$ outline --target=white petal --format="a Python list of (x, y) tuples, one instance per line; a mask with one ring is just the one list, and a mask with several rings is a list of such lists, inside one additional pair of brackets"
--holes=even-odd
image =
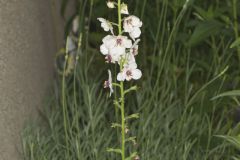
[(101, 27), (105, 30), (103, 31), (107, 31), (111, 30), (111, 32), (113, 28), (111, 24), (108, 20), (105, 19), (100, 17), (101, 18), (97, 18), (101, 23)]
[(132, 62), (128, 63), (124, 66), (127, 68), (133, 70), (137, 68), (137, 63), (135, 62)]
[(67, 50), (70, 51), (74, 50), (76, 47), (73, 40), (69, 35), (67, 38)]
[(125, 52), (125, 48), (120, 46), (117, 46), (110, 49), (110, 54), (114, 56), (120, 56), (124, 54)]
[(108, 1), (107, 4), (108, 8), (112, 8), (110, 9), (115, 8), (114, 2)]
[(132, 76), (127, 76), (126, 79), (128, 81), (132, 80)]
[(72, 29), (74, 33), (77, 33), (79, 26), (79, 16), (76, 16), (73, 21), (73, 24)]
[(101, 22), (106, 22), (106, 20), (105, 19), (100, 17), (101, 18), (96, 18)]
[(133, 30), (133, 26), (132, 25), (127, 23), (127, 20), (125, 20), (123, 24), (124, 32), (131, 32)]
[(114, 91), (112, 85), (109, 86), (110, 92), (110, 98), (113, 92), (114, 94)]
[(116, 44), (116, 37), (114, 36), (108, 35), (104, 37), (102, 41), (103, 41), (103, 42), (106, 46), (108, 48), (113, 48)]
[(142, 77), (142, 73), (139, 69), (135, 69), (133, 70), (132, 71), (132, 76), (134, 77), (131, 77), (135, 80), (137, 80), (141, 78)]
[(132, 41), (128, 39), (125, 39), (123, 42), (124, 47), (129, 48), (131, 48), (132, 44)]
[(133, 54), (127, 54), (126, 58), (127, 60), (128, 65), (129, 64), (133, 63), (137, 63), (136, 62), (135, 58)]
[(122, 14), (127, 14), (128, 15), (129, 14), (128, 10), (123, 10), (122, 8), (121, 13)]
[(100, 50), (103, 55), (107, 55), (109, 52), (109, 51), (103, 43), (100, 47)]
[(120, 72), (119, 74), (118, 72), (117, 79), (119, 81), (124, 81), (126, 78), (126, 74), (125, 76), (124, 72)]
[(113, 38), (113, 36), (109, 35), (108, 35), (104, 37), (102, 41), (104, 42), (102, 43), (105, 43)]
[(111, 62), (114, 63), (118, 62), (120, 59), (120, 55), (116, 54), (110, 54), (111, 58)]
[(106, 23), (101, 23), (101, 27), (105, 30), (103, 31), (109, 31), (110, 29), (109, 25)]
[[(134, 47), (138, 46), (138, 44), (140, 41), (140, 39), (137, 39), (134, 43), (131, 48), (135, 48)], [(139, 47), (137, 47), (137, 48), (138, 48)]]
[(132, 20), (132, 25), (135, 27), (142, 27), (142, 23), (139, 18), (135, 16), (131, 16)]
[(126, 4), (122, 3), (121, 6), (121, 14), (127, 14), (128, 15), (129, 14), (128, 10), (128, 6)]
[(130, 53), (135, 56), (138, 55), (138, 45), (135, 46), (130, 49)]
[(109, 78), (108, 80), (111, 85), (112, 82), (112, 75), (110, 70), (108, 68), (108, 72)]
[(110, 92), (110, 97), (113, 92), (114, 92), (112, 82), (112, 75), (110, 70), (108, 70), (109, 78), (108, 79)]
[(140, 28), (136, 27), (135, 27), (133, 31), (131, 32), (130, 33), (131, 38), (135, 39), (136, 38), (140, 37), (141, 33), (141, 32)]

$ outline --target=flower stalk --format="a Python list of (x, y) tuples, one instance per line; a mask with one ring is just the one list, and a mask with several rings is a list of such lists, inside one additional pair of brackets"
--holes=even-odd
[[(121, 154), (121, 160), (127, 160), (139, 158), (137, 152), (131, 153), (128, 157), (126, 154), (127, 149), (126, 142), (132, 142), (135, 146), (136, 142), (135, 137), (130, 137), (128, 136), (130, 129), (129, 130), (126, 120), (134, 118), (138, 118), (140, 114), (136, 113), (126, 117), (125, 108), (125, 97), (126, 93), (137, 90), (136, 86), (131, 87), (125, 90), (125, 81), (136, 80), (140, 79), (142, 75), (141, 70), (137, 69), (137, 65), (135, 57), (138, 53), (138, 42), (141, 40), (137, 38), (139, 38), (141, 33), (140, 27), (142, 26), (142, 23), (138, 17), (132, 15), (128, 16), (129, 13), (127, 4), (123, 3), (122, 0), (109, 0), (106, 5), (111, 9), (117, 8), (118, 16), (118, 23), (111, 22), (103, 18), (97, 18), (101, 23), (101, 27), (107, 32), (109, 32), (113, 35), (108, 35), (103, 38), (103, 43), (100, 47), (100, 51), (105, 57), (106, 63), (111, 63), (119, 65), (119, 73), (114, 77), (118, 80), (113, 82), (112, 74), (110, 70), (108, 70), (109, 77), (107, 81), (104, 82), (104, 88), (110, 88), (110, 97), (115, 91), (115, 90), (119, 92), (119, 94), (114, 94), (115, 98), (114, 103), (115, 106), (120, 109), (121, 115), (121, 122), (112, 124), (112, 128), (119, 128), (121, 131), (121, 147), (116, 149), (110, 148), (106, 151)], [(118, 32), (117, 37), (114, 33), (114, 26), (118, 28)], [(123, 35), (127, 32), (127, 36)], [(121, 95), (118, 99), (117, 95)], [(128, 17), (122, 17), (123, 15)]]
[[(122, 135), (121, 142), (122, 148), (121, 146), (122, 151), (121, 156), (122, 156), (122, 160), (125, 160), (125, 98), (124, 91), (125, 93), (124, 88), (124, 83), (122, 80), (120, 83), (120, 87), (121, 103), (121, 131)], [(118, 27), (119, 35), (123, 34), (122, 33), (122, 28), (121, 21), (122, 23), (121, 12), (121, 0), (118, 0)], [(121, 73), (123, 69), (123, 61), (121, 61), (120, 68)]]

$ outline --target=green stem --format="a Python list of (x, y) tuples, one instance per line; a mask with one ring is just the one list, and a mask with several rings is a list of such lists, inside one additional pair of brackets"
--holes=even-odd
[(66, 48), (66, 55), (64, 65), (63, 75), (61, 76), (63, 76), (62, 79), (62, 102), (63, 118), (64, 122), (63, 126), (64, 124), (65, 140), (67, 152), (66, 155), (67, 153), (67, 157), (69, 157), (68, 137), (67, 126), (67, 120), (66, 116), (67, 118), (66, 113), (67, 109), (66, 106), (65, 91), (65, 76), (67, 61), (68, 57), (67, 52), (68, 52)]
[(119, 36), (122, 32), (122, 27), (121, 23), (122, 19), (121, 14), (121, 0), (118, 0), (118, 28)]
[[(121, 145), (122, 155), (121, 153), (122, 157), (122, 160), (125, 160), (125, 106), (124, 101), (125, 103), (124, 90), (124, 83), (122, 80), (120, 83), (120, 87), (121, 103), (121, 135), (122, 133), (121, 143), (122, 147)], [(120, 36), (122, 33), (122, 27), (121, 22), (122, 24), (121, 9), (121, 0), (118, 0), (118, 31)], [(124, 70), (123, 69), (123, 62), (121, 61), (120, 67), (120, 71)]]
[(121, 87), (121, 120), (122, 126), (121, 124), (122, 128), (121, 126), (122, 130), (122, 160), (125, 160), (125, 113), (124, 113), (125, 111), (124, 100), (125, 102), (124, 97), (124, 83), (122, 82), (120, 83)]

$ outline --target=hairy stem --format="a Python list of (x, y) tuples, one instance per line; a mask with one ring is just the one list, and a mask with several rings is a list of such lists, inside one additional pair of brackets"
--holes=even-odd
[(124, 100), (125, 102), (124, 97), (124, 85), (122, 81), (121, 84), (121, 121), (122, 125), (121, 123), (122, 132), (121, 130), (122, 134), (122, 160), (125, 160), (125, 113), (124, 113), (125, 111)]
[[(124, 103), (125, 99), (124, 94), (124, 83), (122, 80), (120, 83), (120, 87), (121, 103), (121, 136), (122, 134), (121, 142), (122, 158), (122, 160), (125, 160), (125, 112), (124, 114), (125, 110), (125, 106)], [(122, 33), (122, 27), (121, 23), (122, 19), (121, 14), (121, 0), (118, 0), (118, 31), (120, 36)], [(124, 70), (123, 69), (123, 62), (121, 61), (120, 67), (120, 71)]]

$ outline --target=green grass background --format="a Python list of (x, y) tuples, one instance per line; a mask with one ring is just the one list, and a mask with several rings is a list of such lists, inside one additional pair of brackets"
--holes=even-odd
[[(127, 144), (127, 151), (137, 150), (142, 160), (229, 160), (237, 157), (239, 153), (234, 146), (219, 135), (238, 136), (239, 130), (237, 118), (239, 103), (238, 98), (239, 92), (235, 91), (219, 98), (211, 99), (226, 91), (236, 90), (239, 88), (240, 50), (236, 42), (234, 46), (230, 47), (233, 42), (238, 39), (240, 10), (240, 3), (235, 0), (226, 1), (222, 0), (127, 0), (123, 1), (129, 4), (129, 11), (142, 19), (143, 23), (142, 34), (137, 62), (143, 73), (142, 79), (136, 82), (140, 88), (136, 93), (129, 94), (126, 101), (126, 112), (130, 114), (136, 112), (140, 113), (140, 118), (129, 123), (130, 130), (129, 134), (137, 137), (137, 145)], [(24, 151), (23, 155), (26, 160), (115, 160), (120, 159), (119, 155), (106, 152), (107, 147), (117, 147), (120, 142), (116, 130), (109, 126), (118, 119), (118, 112), (114, 107), (112, 100), (107, 97), (107, 91), (103, 89), (103, 82), (107, 77), (107, 68), (114, 70), (114, 66), (106, 65), (102, 56), (99, 51), (101, 40), (106, 34), (101, 29), (97, 17), (104, 17), (116, 22), (116, 13), (112, 10), (107, 9), (105, 0), (76, 0), (75, 13), (72, 17), (66, 19), (66, 34), (68, 36), (74, 17), (78, 15), (80, 20), (79, 34), (81, 35), (81, 45), (75, 54), (70, 54), (68, 61), (64, 62), (64, 57), (59, 63), (64, 63), (71, 72), (66, 76), (59, 75), (53, 87), (51, 96), (44, 107), (40, 120), (29, 123), (23, 133), (23, 145)], [(65, 16), (65, 9), (70, 0), (62, 0), (61, 14)], [(238, 139), (230, 139), (237, 145)], [(76, 64), (74, 62), (75, 56), (79, 57)], [(65, 113), (66, 119), (62, 118)]]

